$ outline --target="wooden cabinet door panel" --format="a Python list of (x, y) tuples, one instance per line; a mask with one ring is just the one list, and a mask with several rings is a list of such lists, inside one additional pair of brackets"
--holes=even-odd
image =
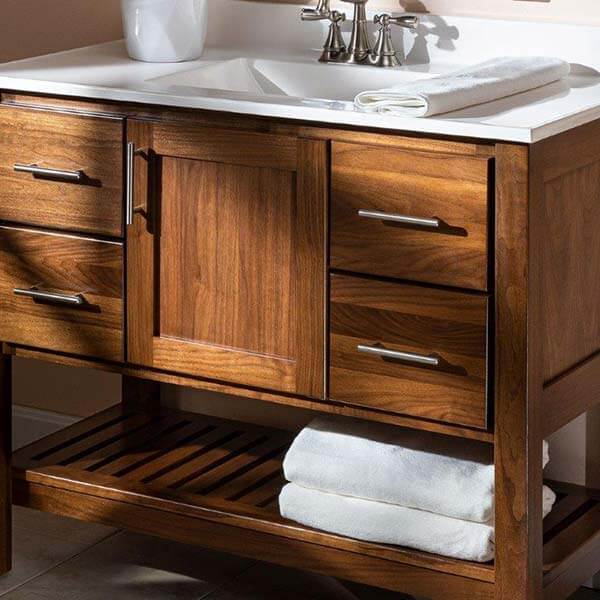
[(135, 193), (137, 210), (133, 225), (128, 230), (128, 359), (134, 363), (254, 387), (319, 397), (324, 397), (325, 217), (327, 194), (327, 144), (288, 137), (186, 128), (134, 122), (129, 124), (129, 139), (139, 147), (150, 148), (136, 157)]

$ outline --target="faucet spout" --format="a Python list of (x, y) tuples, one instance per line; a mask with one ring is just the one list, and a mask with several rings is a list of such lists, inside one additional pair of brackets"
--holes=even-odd
[(348, 55), (348, 62), (355, 62), (359, 63), (364, 62), (367, 57), (372, 53), (372, 46), (367, 27), (366, 6), (367, 0), (344, 0), (342, 1), (354, 3), (354, 14), (352, 31), (347, 51)]

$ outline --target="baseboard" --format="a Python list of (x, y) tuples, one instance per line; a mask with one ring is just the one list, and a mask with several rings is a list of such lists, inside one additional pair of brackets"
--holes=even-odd
[(14, 405), (12, 410), (13, 422), (13, 448), (16, 449), (24, 446), (53, 433), (78, 421), (77, 417), (54, 412), (18, 405)]

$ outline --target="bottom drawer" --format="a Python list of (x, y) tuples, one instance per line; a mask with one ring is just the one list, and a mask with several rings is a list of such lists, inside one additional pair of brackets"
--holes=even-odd
[(487, 344), (488, 298), (482, 295), (461, 293), (405, 284), (376, 281), (333, 274), (331, 281), (330, 382), (330, 398), (336, 401), (460, 425), (481, 428), (487, 427)]
[(123, 247), (121, 243), (100, 241), (80, 237), (6, 227), (0, 227), (0, 340), (11, 343), (62, 352), (119, 361), (123, 360)]

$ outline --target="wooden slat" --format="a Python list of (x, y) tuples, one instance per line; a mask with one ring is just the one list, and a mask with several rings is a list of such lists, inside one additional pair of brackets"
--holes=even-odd
[(228, 484), (237, 484), (240, 477), (243, 485), (249, 481), (243, 477), (245, 473), (250, 477), (256, 477), (255, 469), (268, 461), (274, 456), (282, 457), (292, 441), (286, 436), (277, 436), (272, 438), (252, 451), (237, 456), (217, 468), (210, 471), (205, 475), (189, 483), (188, 487), (201, 495), (209, 495), (224, 498), (222, 488)]
[(179, 447), (183, 440), (193, 440), (215, 429), (208, 425), (204, 426), (198, 423), (187, 421), (182, 421), (176, 429), (169, 433), (162, 435), (157, 439), (153, 439), (151, 444), (146, 448), (139, 448), (134, 455), (130, 455), (126, 454), (116, 459), (97, 468), (95, 466), (94, 471), (111, 475), (118, 477), (123, 477), (128, 474), (132, 474), (134, 480), (141, 480), (143, 476), (136, 479), (135, 473), (139, 472), (154, 459), (158, 458), (172, 449)]
[[(201, 431), (211, 429), (203, 435), (191, 439), (194, 428), (187, 426), (172, 432), (164, 439), (158, 436), (155, 442), (146, 440), (147, 447), (140, 448), (136, 420), (131, 418), (131, 444), (122, 448), (130, 456), (120, 455), (116, 463), (111, 460), (118, 445), (110, 443), (94, 450), (93, 459), (101, 463), (104, 450), (106, 463), (101, 469), (93, 470), (93, 463), (83, 463), (89, 470), (81, 469), (77, 463), (62, 466), (42, 461), (41, 465), (31, 467), (31, 448), (26, 452), (19, 452), (16, 461), (15, 475), (18, 480), (26, 479), (29, 483), (100, 497), (104, 499), (135, 504), (193, 518), (207, 519), (290, 539), (299, 538), (318, 547), (336, 548), (446, 573), (458, 574), (488, 582), (493, 580), (492, 566), (465, 562), (394, 547), (367, 543), (305, 528), (280, 518), (277, 508), (277, 495), (284, 484), (281, 463), (294, 434), (287, 432), (187, 413), (170, 412), (162, 410), (164, 424), (180, 421), (190, 422)], [(127, 414), (127, 408), (120, 406), (88, 421), (93, 437), (105, 440), (110, 433), (108, 424), (121, 414)], [(67, 445), (78, 448), (83, 438), (81, 426), (73, 432), (74, 444), (68, 444), (63, 432), (51, 437), (38, 450), (64, 452)], [(125, 469), (124, 476), (118, 476), (118, 467)], [(126, 430), (127, 420), (119, 424)], [(105, 428), (96, 432), (103, 423)]]
[(174, 417), (167, 417), (165, 418), (157, 418), (142, 427), (138, 428), (131, 433), (125, 436), (119, 437), (111, 443), (107, 445), (103, 445), (92, 452), (87, 454), (81, 458), (68, 463), (73, 468), (81, 470), (97, 470), (97, 466), (100, 466), (106, 463), (110, 464), (123, 455), (135, 454), (139, 448), (151, 443), (165, 431), (168, 431), (175, 426), (179, 425), (180, 420)]
[(232, 454), (243, 452), (259, 443), (263, 439), (242, 430), (220, 428), (216, 433), (218, 434), (213, 441), (187, 453), (185, 457), (169, 466), (169, 470), (161, 473), (160, 477), (144, 480), (151, 483), (156, 487), (164, 487), (179, 488), (203, 472), (230, 458)]

